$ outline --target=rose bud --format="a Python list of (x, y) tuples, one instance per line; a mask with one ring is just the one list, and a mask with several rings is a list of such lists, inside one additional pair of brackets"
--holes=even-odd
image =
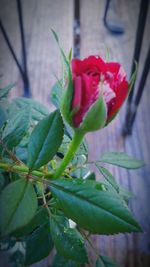
[(67, 90), (70, 90), (71, 96), (71, 102), (68, 97), (64, 100), (69, 103), (70, 107), (69, 115), (70, 119), (69, 122), (75, 129), (79, 129), (86, 133), (86, 132), (98, 130), (108, 124), (115, 116), (122, 105), (128, 94), (129, 88), (125, 72), (119, 63), (113, 62), (105, 63), (101, 57), (97, 56), (91, 56), (83, 60), (73, 59), (71, 63), (72, 69), (72, 80), (73, 84)]

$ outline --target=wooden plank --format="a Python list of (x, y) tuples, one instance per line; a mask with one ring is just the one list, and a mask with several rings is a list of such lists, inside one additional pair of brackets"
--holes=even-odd
[[(61, 72), (61, 61), (58, 47), (51, 33), (50, 29), (52, 28), (59, 34), (60, 42), (66, 53), (68, 53), (73, 44), (73, 24), (74, 2), (73, 0), (31, 0), (22, 1), (23, 7), (23, 14), (27, 48), (28, 64), (29, 73), (32, 95), (34, 99), (42, 103), (52, 110), (53, 108), (50, 102), (50, 90), (52, 86), (56, 81), (55, 75), (60, 78)], [(1, 33), (0, 34), (0, 42), (1, 46), (0, 57), (0, 88), (9, 84), (9, 83), (16, 82), (15, 88), (12, 92), (12, 98), (16, 95), (22, 95), (23, 92), (22, 87), (22, 82), (17, 68), (12, 58)], [(21, 51), (17, 12), (16, 7), (16, 0), (2, 0), (0, 3), (0, 15), (11, 40), (15, 50), (20, 60)], [(45, 267), (50, 265), (52, 260), (52, 255), (46, 259), (33, 265), (35, 267)], [(9, 266), (9, 264), (5, 261), (4, 265)], [(5, 260), (3, 255), (1, 260)]]
[[(52, 36), (50, 29), (53, 28), (58, 34), (60, 38), (60, 41), (67, 54), (73, 45), (73, 0), (54, 0), (27, 0), (22, 2), (23, 4), (23, 14), (27, 48), (28, 64), (30, 82), (31, 86), (31, 90), (33, 98), (50, 107), (50, 89), (56, 80), (55, 75), (60, 77), (61, 71), (61, 63), (59, 50)], [(20, 38), (16, 5), (16, 1), (2, 0), (1, 5), (0, 13), (3, 22), (9, 35), (16, 52), (21, 61), (21, 53)], [(13, 96), (17, 94), (22, 94), (22, 82), (17, 69), (4, 40), (2, 35), (0, 35), (0, 42), (2, 48), (0, 58), (1, 63), (0, 66), (0, 73), (2, 76), (0, 87), (4, 86), (12, 82), (16, 81), (16, 90), (13, 91)]]
[[(150, 170), (149, 165), (150, 154), (149, 145), (150, 145), (148, 133), (149, 133), (150, 127), (148, 116), (148, 104), (150, 99), (149, 96), (148, 87), (149, 77), (146, 86), (145, 86), (143, 98), (138, 111), (138, 117), (137, 117), (132, 136), (124, 140), (121, 135), (121, 132), (125, 116), (126, 107), (124, 106), (119, 115), (107, 128), (102, 130), (102, 131), (87, 135), (90, 151), (90, 159), (99, 159), (101, 153), (105, 151), (125, 151), (129, 154), (142, 159), (149, 164), (141, 170), (133, 171), (128, 171), (113, 167), (109, 168), (119, 182), (124, 186), (132, 191), (135, 196), (129, 205), (136, 217), (144, 228), (144, 234), (120, 234), (116, 236), (108, 237), (97, 237), (95, 244), (100, 253), (108, 255), (118, 262), (118, 264), (122, 267), (128, 266), (133, 267), (149, 266), (150, 262), (149, 255), (149, 224), (150, 218), (147, 204), (149, 200), (148, 196), (150, 188), (149, 180), (148, 180)], [(120, 16), (125, 28), (125, 34), (121, 36), (110, 35), (104, 26), (102, 21), (104, 12), (105, 1), (91, 0), (81, 0), (81, 58), (94, 54), (98, 54), (105, 58), (105, 52), (106, 46), (109, 50), (111, 55), (111, 59), (119, 61), (125, 68), (129, 77), (134, 46), (139, 8), (139, 1), (113, 1), (117, 3)], [(140, 61), (139, 72), (139, 78), (142, 69), (149, 43), (148, 28), (150, 15), (147, 22)], [(97, 178), (100, 179), (99, 174), (97, 174)], [(137, 83), (138, 85), (139, 79), (138, 77)]]

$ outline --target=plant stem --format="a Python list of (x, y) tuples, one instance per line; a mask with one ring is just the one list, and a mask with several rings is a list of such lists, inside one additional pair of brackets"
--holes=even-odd
[(59, 178), (67, 166), (74, 156), (77, 150), (83, 139), (84, 135), (83, 133), (76, 131), (74, 134), (73, 138), (71, 142), (68, 150), (60, 165), (56, 171), (54, 175), (54, 178)]
[[(0, 169), (2, 169), (8, 172), (22, 173), (28, 175), (29, 173), (29, 168), (26, 166), (16, 165), (3, 162), (0, 162)], [(33, 171), (29, 174), (39, 177), (48, 177), (46, 178), (52, 177), (52, 173), (48, 173), (46, 174), (40, 171)]]
[(11, 152), (7, 147), (5, 143), (4, 144), (2, 140), (0, 140), (0, 144), (1, 144), (3, 148), (8, 154), (13, 161), (19, 164), (23, 164), (22, 163), (16, 156), (16, 155)]

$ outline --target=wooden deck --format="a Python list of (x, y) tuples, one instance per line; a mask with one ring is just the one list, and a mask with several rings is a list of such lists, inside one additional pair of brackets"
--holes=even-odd
[[(87, 135), (90, 152), (90, 160), (99, 159), (102, 152), (109, 151), (125, 151), (129, 154), (145, 161), (146, 166), (140, 170), (132, 171), (128, 171), (112, 167), (110, 169), (119, 182), (134, 193), (134, 197), (130, 203), (130, 207), (143, 228), (143, 233), (135, 234), (120, 234), (116, 236), (109, 236), (93, 237), (98, 251), (111, 257), (122, 267), (150, 267), (150, 218), (149, 205), (150, 183), (150, 142), (149, 138), (150, 126), (149, 112), (150, 94), (148, 86), (150, 81), (150, 77), (148, 77), (143, 96), (138, 111), (138, 115), (135, 122), (132, 136), (128, 137), (124, 139), (121, 134), (122, 127), (124, 122), (126, 107), (124, 106), (118, 117), (105, 129), (99, 132)], [(50, 32), (50, 28), (54, 28), (57, 33), (66, 52), (68, 52), (73, 43), (73, 17), (74, 9), (73, 0), (25, 0), (23, 3), (28, 59), (28, 66), (33, 98), (45, 104), (50, 110), (54, 108), (50, 103), (50, 89), (55, 81), (54, 74), (59, 77), (61, 72), (59, 53), (54, 41)], [(122, 63), (129, 76), (131, 66), (139, 8), (140, 0), (113, 0), (119, 4), (118, 9), (120, 16), (125, 28), (125, 34), (121, 36), (111, 35), (103, 25), (102, 21), (105, 3), (105, 0), (81, 0), (81, 6), (80, 10), (81, 20), (81, 49), (80, 53), (82, 58), (91, 54), (100, 54), (105, 57), (106, 48), (110, 49), (111, 58)], [(3, 39), (0, 33), (1, 52), (0, 53), (0, 86), (4, 86), (12, 82), (17, 81), (16, 87), (13, 91), (13, 95), (22, 95), (22, 82), (20, 76), (11, 56)], [(16, 50), (19, 56), (20, 48), (18, 23), (17, 19), (15, 0), (1, 0), (0, 14)], [(138, 78), (140, 76), (150, 40), (149, 35), (150, 16), (148, 16), (140, 61)], [(40, 263), (33, 265), (37, 267), (47, 267), (51, 257)], [(98, 172), (96, 177), (100, 179)]]

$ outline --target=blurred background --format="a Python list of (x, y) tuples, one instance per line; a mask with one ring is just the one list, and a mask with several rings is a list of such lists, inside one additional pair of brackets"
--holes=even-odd
[[(61, 44), (67, 54), (72, 46), (74, 57), (83, 58), (90, 55), (101, 55), (104, 59), (109, 50), (110, 60), (120, 62), (126, 71), (129, 79), (131, 73), (133, 58), (139, 59), (137, 80), (136, 80), (133, 97), (126, 103), (117, 117), (107, 128), (95, 133), (86, 135), (89, 146), (91, 160), (99, 159), (102, 152), (111, 151), (124, 151), (134, 157), (145, 161), (145, 167), (139, 170), (133, 171), (129, 171), (113, 167), (109, 168), (116, 178), (118, 182), (133, 192), (133, 197), (129, 205), (143, 229), (143, 233), (133, 234), (120, 234), (116, 236), (96, 236), (92, 237), (95, 245), (100, 253), (111, 257), (122, 267), (150, 267), (150, 212), (149, 208), (150, 180), (150, 142), (149, 138), (150, 126), (149, 110), (150, 102), (150, 97), (149, 86), (150, 78), (148, 74), (150, 57), (148, 53), (150, 41), (150, 11), (148, 7), (149, 1), (145, 0), (73, 0), (0, 0), (0, 16), (1, 20), (0, 24), (1, 28), (0, 33), (0, 89), (11, 83), (15, 83), (15, 86), (10, 95), (10, 98), (24, 95), (29, 96), (42, 103), (48, 107), (50, 111), (54, 109), (50, 101), (50, 91), (53, 85), (56, 81), (56, 77), (61, 77), (61, 63), (59, 51), (50, 29), (53, 28), (57, 33), (60, 39)], [(51, 255), (45, 260), (32, 266), (36, 267), (45, 267), (50, 266)], [(137, 112), (133, 126), (131, 131), (131, 126), (135, 113), (135, 109)], [(2, 266), (3, 267), (7, 266), (5, 262)], [(92, 252), (90, 252), (91, 258), (93, 257)], [(100, 179), (98, 172), (97, 179)]]

